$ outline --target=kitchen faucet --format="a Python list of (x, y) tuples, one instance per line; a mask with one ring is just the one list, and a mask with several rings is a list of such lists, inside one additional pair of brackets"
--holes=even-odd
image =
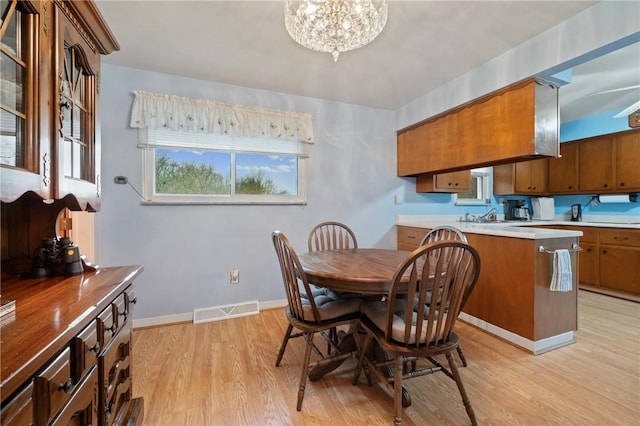
[(478, 217), (477, 220), (480, 221), (485, 221), (488, 217), (489, 219), (493, 216), (495, 216), (498, 214), (498, 210), (497, 209), (492, 207), (491, 209), (484, 214)]

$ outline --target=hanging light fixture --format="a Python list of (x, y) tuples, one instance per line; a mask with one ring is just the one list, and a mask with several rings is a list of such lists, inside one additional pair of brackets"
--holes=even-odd
[(317, 51), (331, 53), (336, 62), (340, 53), (362, 47), (375, 39), (385, 26), (387, 19), (387, 0), (304, 0), (300, 1), (286, 0), (285, 11), (285, 25), (291, 37), (298, 43), (307, 48)]

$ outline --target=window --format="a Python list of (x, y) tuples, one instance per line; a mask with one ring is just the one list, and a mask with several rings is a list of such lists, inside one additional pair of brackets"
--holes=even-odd
[(306, 204), (306, 148), (308, 144), (291, 141), (276, 140), (267, 138), (235, 137), (210, 134), (196, 134), (162, 129), (154, 130), (139, 130), (141, 142), (146, 139), (144, 154), (143, 194), (146, 201), (153, 203), (191, 203), (214, 204), (220, 203), (243, 204)]
[(131, 118), (131, 126), (139, 129), (138, 147), (144, 149), (143, 197), (148, 203), (255, 204), (306, 204), (306, 164), (310, 146), (313, 142), (312, 118), (310, 114), (225, 104), (207, 100), (135, 91), (135, 96)]
[(470, 189), (468, 192), (455, 194), (455, 205), (491, 204), (490, 197), (491, 196), (490, 189), (489, 168), (486, 168), (471, 169), (471, 178)]

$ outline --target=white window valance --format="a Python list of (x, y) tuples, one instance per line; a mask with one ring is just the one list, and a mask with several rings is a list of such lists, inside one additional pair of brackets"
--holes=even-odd
[(255, 107), (251, 107), (225, 104), (205, 99), (196, 99), (164, 94), (156, 94), (143, 91), (134, 91), (135, 98), (133, 104), (130, 125), (134, 128), (161, 129), (200, 133), (209, 133), (233, 136), (280, 138), (309, 143), (313, 143), (313, 133), (312, 118), (310, 114)]

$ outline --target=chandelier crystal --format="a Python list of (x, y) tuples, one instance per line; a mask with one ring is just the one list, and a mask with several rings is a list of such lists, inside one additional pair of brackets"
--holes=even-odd
[(307, 48), (317, 51), (331, 53), (336, 62), (340, 53), (362, 47), (375, 39), (385, 26), (387, 19), (387, 0), (304, 0), (300, 1), (286, 0), (285, 9), (285, 25), (291, 37), (298, 43)]

